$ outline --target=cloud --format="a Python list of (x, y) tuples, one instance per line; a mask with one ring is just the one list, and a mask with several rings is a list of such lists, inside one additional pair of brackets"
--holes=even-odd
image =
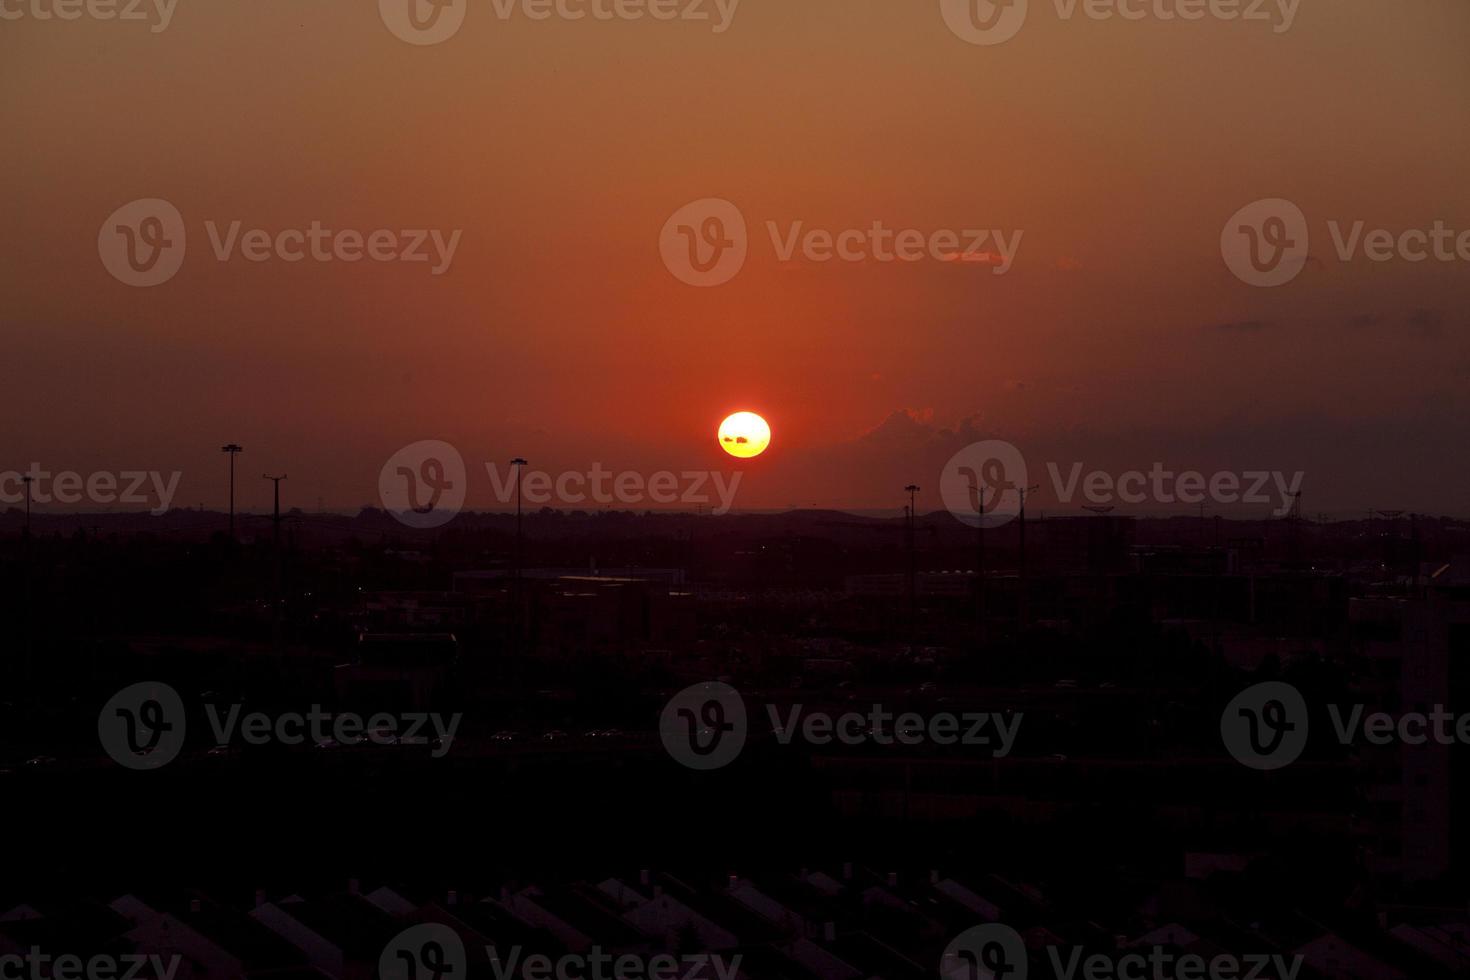
[(916, 409), (907, 408), (894, 411), (854, 441), (860, 444), (895, 445), (919, 445), (931, 439), (935, 430), (933, 423), (934, 412), (932, 408)]
[(974, 264), (996, 267), (1005, 266), (1005, 258), (997, 252), (987, 251), (978, 251), (949, 252), (940, 256), (941, 261), (953, 263)]
[(1406, 315), (1405, 322), (1425, 336), (1436, 337), (1441, 335), (1444, 317), (1441, 311), (1422, 308), (1413, 311)]
[(1410, 327), (1423, 338), (1436, 338), (1443, 335), (1447, 317), (1443, 311), (1425, 307), (1410, 310), (1397, 319), (1392, 319), (1382, 314), (1358, 314), (1350, 317), (1346, 322), (1352, 329), (1363, 329), (1402, 325)]
[(947, 426), (935, 423), (935, 411), (931, 408), (907, 408), (894, 411), (879, 423), (850, 442), (833, 446), (834, 451), (845, 447), (859, 450), (876, 449), (887, 451), (945, 449), (996, 436), (984, 428), (982, 418), (978, 413), (962, 418)]
[(1263, 331), (1275, 325), (1272, 321), (1256, 319), (1257, 320), (1234, 321), (1209, 325), (1206, 329), (1220, 332), (1233, 333), (1255, 333)]

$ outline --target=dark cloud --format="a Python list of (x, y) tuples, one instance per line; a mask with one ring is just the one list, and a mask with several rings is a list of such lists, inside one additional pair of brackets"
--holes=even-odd
[(1441, 335), (1444, 319), (1443, 313), (1437, 310), (1421, 308), (1410, 312), (1405, 319), (1406, 323), (1425, 336), (1437, 337)]
[(1255, 333), (1264, 331), (1274, 326), (1272, 321), (1255, 319), (1255, 320), (1236, 321), (1214, 324), (1205, 328), (1213, 331), (1231, 333)]

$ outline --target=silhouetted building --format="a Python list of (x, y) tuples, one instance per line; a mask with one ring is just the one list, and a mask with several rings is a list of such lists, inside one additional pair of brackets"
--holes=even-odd
[[(1470, 708), (1470, 559), (1458, 559), (1437, 571), (1423, 595), (1361, 598), (1351, 602), (1351, 620), (1368, 668), (1360, 683), (1367, 711), (1385, 711), (1397, 717), (1406, 712), (1429, 714), (1439, 708), (1461, 713)], [(1362, 745), (1361, 753), (1368, 772), (1369, 858), (1371, 870), (1409, 882), (1435, 879), (1454, 869), (1470, 868), (1470, 832), (1463, 829), (1470, 814), (1470, 748), (1457, 742), (1446, 745), (1431, 737), (1416, 745), (1397, 738), (1387, 746)]]
[(353, 662), (336, 666), (334, 681), (339, 700), (348, 705), (361, 705), (372, 712), (399, 708), (420, 709), (430, 707), (448, 688), (458, 657), (458, 639), (451, 633), (391, 633), (360, 635)]

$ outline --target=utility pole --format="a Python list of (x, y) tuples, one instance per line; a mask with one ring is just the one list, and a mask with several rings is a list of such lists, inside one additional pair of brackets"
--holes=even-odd
[(229, 535), (233, 542), (235, 536), (235, 456), (244, 450), (239, 444), (229, 443), (222, 447), (220, 451), (229, 454)]
[(281, 639), (283, 611), (282, 557), (280, 539), (280, 482), (288, 477), (284, 474), (277, 476), (263, 475), (263, 479), (271, 480), (273, 484), (273, 550), (275, 569), (275, 587), (273, 625), (274, 640), (278, 646)]
[(1027, 625), (1029, 592), (1026, 544), (1026, 498), (1029, 493), (1039, 489), (1039, 484), (1034, 486), (1017, 488), (1019, 496), (1019, 558), (1020, 620), (1023, 627)]
[(1416, 513), (1410, 513), (1411, 540), (1410, 544), (1411, 594), (1417, 597), (1422, 596), (1419, 588), (1422, 559), (1422, 545)]
[(522, 640), (523, 627), (522, 592), (523, 541), (522, 490), (522, 479), (523, 469), (529, 463), (525, 458), (517, 457), (510, 462), (516, 469), (516, 523), (513, 578), (513, 600), (515, 608), (515, 646), (519, 651)]
[(905, 487), (910, 499), (907, 510), (908, 522), (908, 590), (911, 643), (912, 647), (917, 624), (916, 549), (916, 495), (921, 487), (911, 484)]
[(32, 553), (31, 520), (31, 485), (34, 478), (29, 475), (23, 475), (21, 479), (24, 485), (26, 505), (22, 547), (23, 557), (24, 597), (24, 655), (23, 680), (28, 688), (32, 680), (33, 650)]
[(21, 480), (24, 485), (25, 493), (25, 513), (24, 534), (26, 538), (29, 538), (31, 533), (31, 506), (32, 498), (31, 485), (34, 478), (28, 475), (22, 475)]
[(971, 481), (970, 486), (975, 495), (977, 520), (976, 529), (976, 593), (977, 637), (979, 645), (983, 646), (985, 639), (985, 494), (986, 488)]
[(1287, 515), (1288, 531), (1288, 558), (1293, 564), (1298, 563), (1302, 560), (1301, 551), (1301, 506), (1302, 492), (1298, 491), (1291, 494), (1292, 502)]
[(1115, 510), (1114, 505), (1083, 505), (1083, 509), (1094, 515), (1089, 532), (1090, 541), (1088, 546), (1090, 571), (1096, 571), (1096, 600), (1099, 619), (1103, 616), (1102, 610), (1109, 607), (1109, 572), (1116, 567), (1112, 562), (1112, 539), (1113, 529), (1111, 519), (1107, 516)]
[(275, 547), (279, 551), (280, 507), (280, 482), (286, 479), (287, 475), (283, 474), (279, 476), (263, 475), (262, 479), (273, 481), (273, 494), (274, 498), (273, 509), (273, 540)]
[(516, 466), (516, 539), (514, 557), (514, 578), (518, 585), (521, 578), (523, 552), (522, 474), (524, 466), (529, 464), (526, 459), (518, 457), (511, 461), (511, 465)]

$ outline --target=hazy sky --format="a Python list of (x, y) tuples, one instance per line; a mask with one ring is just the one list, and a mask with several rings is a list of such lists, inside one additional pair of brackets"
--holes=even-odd
[[(147, 0), (148, 21), (39, 19), (57, 0), (0, 0), (0, 55), (3, 211), (0, 468), (182, 470), (178, 504), (223, 503), (223, 441), (243, 443), (241, 503), (269, 503), (261, 472), (289, 472), (288, 503), (376, 504), (378, 471), (400, 446), (427, 438), (453, 442), (474, 470), (469, 505), (491, 504), (481, 464), (523, 454), (545, 470), (732, 468), (713, 439), (719, 419), (738, 408), (762, 412), (775, 430), (772, 451), (747, 465), (738, 507), (897, 506), (909, 481), (937, 508), (937, 469), (957, 447), (982, 435), (1015, 442), (1033, 467), (1252, 469), (1303, 470), (1308, 511), (1395, 507), (1470, 514), (1470, 261), (1340, 259), (1329, 226), (1470, 232), (1470, 5), (1461, 0), (1301, 0), (1286, 31), (1271, 0), (1272, 21), (1160, 20), (1180, 0), (1132, 0), (1143, 20), (1096, 20), (1062, 0), (1032, 0), (1020, 33), (1000, 45), (970, 44), (948, 28), (937, 0), (742, 0), (723, 33), (708, 22), (498, 17), (509, 0), (472, 0), (455, 36), (427, 47), (404, 43), (369, 0), (179, 0), (164, 31)], [(437, 277), (428, 263), (217, 260), (207, 227), (242, 228), (460, 231), (451, 266)], [(985, 263), (782, 260), (767, 228), (869, 229), (876, 220), (891, 229), (1022, 232), (1008, 272)], [(1311, 258), (1292, 283), (1261, 289), (1235, 277), (1221, 255), (1221, 230), (1235, 211), (1262, 198), (1287, 198), (1307, 217)], [(728, 284), (700, 289), (677, 280), (660, 257), (660, 232), (675, 210), (705, 197), (731, 201), (749, 226), (749, 259)], [(118, 282), (99, 259), (99, 229), (114, 210), (140, 198), (165, 198), (182, 214), (189, 244), (178, 275), (149, 289)]]

